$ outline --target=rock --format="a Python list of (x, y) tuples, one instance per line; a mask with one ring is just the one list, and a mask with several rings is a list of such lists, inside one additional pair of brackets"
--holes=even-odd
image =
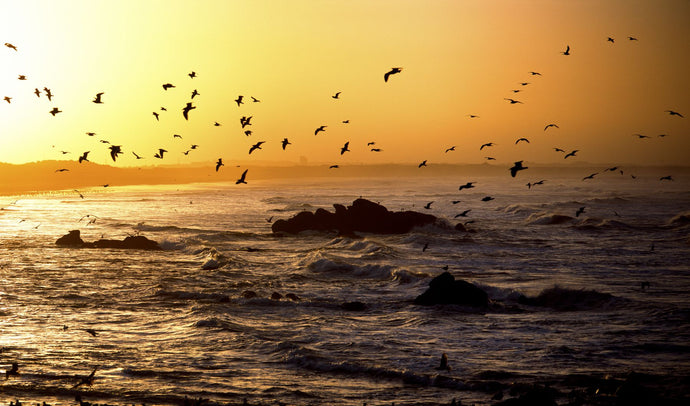
[(101, 239), (94, 242), (84, 242), (80, 237), (80, 230), (72, 230), (66, 235), (59, 238), (56, 242), (57, 245), (70, 246), (85, 248), (104, 248), (127, 249), (160, 250), (161, 248), (158, 243), (143, 236), (129, 236), (122, 240)]
[(351, 302), (346, 302), (340, 305), (343, 310), (352, 311), (362, 311), (366, 310), (366, 304), (362, 302), (358, 301), (355, 301)]
[(54, 244), (60, 245), (75, 246), (80, 246), (84, 244), (84, 241), (80, 237), (80, 230), (71, 230), (65, 235), (59, 238)]
[(434, 278), (429, 284), (429, 288), (415, 299), (414, 303), (420, 305), (453, 304), (477, 307), (487, 307), (489, 302), (488, 295), (485, 291), (470, 283), (463, 280), (456, 280), (449, 272), (445, 272)]
[(352, 205), (347, 207), (334, 203), (335, 214), (324, 209), (317, 209), (315, 213), (304, 211), (287, 220), (282, 219), (275, 221), (272, 225), (272, 231), (276, 233), (281, 232), (293, 234), (308, 230), (321, 231), (333, 231), (346, 235), (355, 232), (363, 232), (381, 234), (400, 234), (409, 232), (412, 228), (434, 223), (437, 218), (432, 215), (412, 211), (392, 212), (382, 205), (361, 198), (355, 200)]
[(521, 295), (518, 299), (518, 303), (532, 306), (547, 307), (562, 311), (586, 310), (604, 307), (615, 302), (615, 297), (611, 294), (599, 292), (595, 290), (577, 289), (562, 288), (555, 285), (555, 287), (543, 290), (539, 295), (533, 298)]

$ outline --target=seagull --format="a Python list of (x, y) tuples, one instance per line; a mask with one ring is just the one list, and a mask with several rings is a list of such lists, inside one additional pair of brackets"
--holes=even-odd
[(287, 145), (291, 145), (291, 144), (288, 140), (288, 138), (284, 138), (282, 141), (282, 149), (285, 150)]
[(103, 103), (101, 97), (104, 93), (102, 92), (98, 93), (97, 93), (92, 103), (101, 104)]
[(515, 177), (518, 171), (528, 169), (528, 167), (525, 167), (522, 165), (523, 161), (518, 161), (516, 162), (515, 162), (513, 167), (510, 168), (510, 172), (512, 177)]
[(24, 75), (18, 75), (18, 80), (27, 80), (26, 76)]
[(479, 118), (479, 116), (477, 115), (472, 114), (468, 114), (467, 117), (472, 118)]
[(661, 181), (666, 180), (673, 181), (673, 179), (671, 175), (667, 175), (667, 176), (660, 177), (659, 180)]
[(418, 168), (420, 168), (424, 166), (425, 168), (427, 165), (427, 160), (423, 160), (418, 166)]
[(489, 201), (494, 200), (494, 198), (490, 196), (485, 196), (485, 197), (481, 199), (481, 200), (485, 202)]
[(9, 105), (11, 102), (11, 100), (12, 98), (8, 96), (6, 96), (3, 98)]
[(182, 109), (185, 120), (188, 120), (188, 113), (192, 110), (196, 108), (194, 105), (193, 107), (191, 102), (187, 102), (185, 107)]
[(608, 172), (609, 171), (613, 172), (619, 169), (618, 168), (617, 166), (613, 166), (615, 167), (611, 167), (604, 170), (604, 172)]
[(525, 86), (531, 83), (529, 82), (524, 82), (520, 83), (521, 86)]
[(552, 148), (557, 152), (561, 152), (565, 153), (566, 151), (562, 149), (556, 147)]
[(182, 139), (182, 136), (178, 134), (174, 134), (173, 137), (174, 138), (178, 138)]
[(426, 209), (431, 209), (431, 204), (434, 202), (432, 201), (430, 202), (429, 202), (423, 207)]
[(214, 126), (218, 127), (222, 125), (216, 121), (215, 123), (214, 121)]
[(560, 53), (567, 56), (570, 55), (570, 49), (569, 45), (567, 45), (566, 50), (563, 52)]
[(375, 145), (376, 144), (373, 140), (372, 142), (368, 142), (367, 145), (368, 146)]
[(480, 150), (481, 150), (485, 147), (490, 147), (494, 145), (492, 142), (490, 142), (488, 143), (482, 144), (479, 149)]
[(472, 209), (468, 209), (464, 211), (463, 212), (458, 214), (454, 216), (454, 218), (463, 217), (467, 217), (467, 215), (471, 210)]
[(175, 86), (170, 83), (167, 83), (162, 85), (163, 89), (167, 91), (170, 88), (174, 88)]
[(615, 43), (615, 42), (614, 38), (610, 37), (607, 37), (607, 42)]
[(189, 76), (189, 77), (193, 79), (194, 78), (197, 76), (195, 71), (193, 71), (187, 75)]
[(157, 121), (159, 121), (159, 113), (158, 113), (154, 111), (152, 114), (154, 115)]
[(13, 44), (9, 43), (5, 42), (7, 43), (4, 43), (5, 46), (14, 50), (17, 51), (16, 45), (15, 47)]
[(251, 130), (248, 130), (244, 131), (244, 133), (246, 136), (250, 136), (252, 133), (252, 131)]
[(183, 152), (182, 153), (186, 156), (187, 156), (191, 150), (187, 150)]
[(675, 111), (671, 110), (665, 110), (665, 112), (667, 112), (672, 116), (674, 115), (680, 117), (680, 118), (684, 118), (685, 117), (681, 114)]
[(576, 153), (580, 151), (578, 150), (574, 150), (568, 153), (564, 156), (564, 159), (566, 159), (571, 156), (576, 156)]
[(425, 252), (427, 250), (429, 246), (428, 242), (426, 243), (425, 243), (422, 249), (422, 252)]
[(54, 107), (49, 113), (53, 115), (54, 117), (57, 114), (63, 112), (56, 107)]
[(453, 205), (454, 203), (454, 205), (459, 203), (462, 201), (458, 200), (453, 200), (452, 203)]
[(252, 100), (252, 102), (257, 103), (258, 103), (261, 101), (253, 96), (250, 96)]
[(455, 151), (456, 146), (451, 146), (451, 147), (446, 149), (445, 152), (446, 153), (450, 152), (451, 151)]
[(191, 99), (192, 99), (196, 96), (200, 95), (200, 93), (196, 90), (198, 89), (194, 89), (191, 95)]
[(140, 156), (139, 155), (132, 151), (133, 155), (135, 156), (137, 160), (142, 159), (144, 158)]
[[(73, 189), (73, 191), (74, 191), (78, 194), (81, 199), (85, 199), (84, 198), (83, 194), (76, 189)], [(94, 335), (95, 337), (95, 334)]]
[(240, 121), (242, 128), (243, 128), (248, 125), (252, 125), (251, 122), (250, 122), (253, 117), (254, 116), (250, 116), (248, 117), (244, 116), (242, 117), (241, 117)]
[(340, 96), (341, 92), (337, 92), (332, 96), (330, 96), (334, 99), (339, 99), (339, 94)]
[(347, 124), (349, 123), (349, 119), (347, 120), (343, 120), (342, 123)]
[(216, 172), (218, 172), (219, 168), (224, 165), (222, 161), (222, 158), (218, 158), (215, 168)]
[(528, 139), (523, 137), (524, 138), (520, 138), (516, 140), (515, 144), (517, 144), (521, 141), (523, 141), (529, 143), (531, 142)]
[(243, 95), (239, 95), (237, 99), (234, 100), (237, 104), (239, 108), (240, 104), (243, 104)]
[(559, 126), (553, 123), (552, 123), (550, 124), (549, 124), (544, 127), (544, 131), (545, 131), (549, 128), (551, 127), (558, 128), (559, 128)]
[(260, 141), (258, 142), (252, 146), (251, 146), (249, 150), (249, 154), (251, 154), (254, 150), (259, 149), (261, 149), (261, 145), (266, 141)]
[(580, 214), (584, 213), (585, 209), (585, 207), (584, 206), (577, 209), (575, 216), (576, 214), (576, 217), (579, 217)]
[(592, 179), (599, 173), (593, 173), (587, 176), (582, 179), (583, 181), (585, 180)]
[(496, 160), (496, 158), (488, 156), (487, 156), (484, 158), (488, 161)]
[(476, 182), (467, 182), (466, 184), (459, 186), (459, 189), (457, 190), (470, 189), (468, 188), (473, 188), (475, 187), (474, 184)]
[(192, 144), (190, 148), (191, 149), (193, 150), (198, 148), (198, 145), (196, 144)]
[(239, 183), (247, 184), (246, 179), (246, 177), (248, 169), (245, 169), (243, 173), (242, 173), (240, 178), (236, 181), (236, 184), (241, 184)]
[(638, 137), (638, 139), (642, 139), (649, 138), (651, 137), (645, 135), (639, 134), (634, 134), (632, 135)]
[(47, 97), (49, 101), (52, 101), (52, 94), (50, 89), (46, 87), (43, 88), (43, 89), (46, 94), (46, 98)]
[(118, 155), (122, 153), (121, 148), (121, 146), (113, 145), (109, 146), (111, 158), (113, 159), (114, 163)]
[(81, 163), (83, 162), (81, 161), (88, 161), (87, 157), (90, 151), (86, 151), (78, 158), (78, 162)]
[(382, 149), (378, 148), (371, 148), (370, 151), (373, 152), (382, 152)]
[(339, 165), (333, 165), (329, 166), (329, 169), (334, 169), (339, 168)]
[(54, 171), (57, 172), (63, 172), (68, 171), (70, 170), (65, 168), (61, 168)]
[(96, 133), (94, 132), (86, 132), (86, 135), (91, 136), (95, 136)]
[(541, 73), (533, 71), (528, 72), (533, 76), (541, 76)]
[(627, 36), (628, 40), (633, 41), (637, 41), (639, 40), (635, 37), (629, 36), (628, 37)]
[(40, 98), (40, 93), (41, 93), (39, 89), (37, 88), (35, 88), (34, 94), (36, 94), (36, 96)]
[(314, 135), (316, 135), (321, 131), (325, 131), (326, 125), (323, 125), (319, 127), (315, 130)]
[(155, 159), (156, 158), (163, 159), (164, 153), (169, 151), (166, 150), (161, 148), (159, 148), (158, 153), (154, 154)]
[(18, 368), (18, 363), (13, 361), (11, 369), (5, 371), (6, 377), (6, 379), (9, 379), (10, 376), (17, 376), (19, 375)]
[(99, 367), (95, 367), (92, 372), (88, 376), (81, 378), (81, 381), (72, 387), (72, 389), (76, 389), (78, 387), (82, 385), (87, 385), (89, 386), (93, 384), (95, 374), (98, 368)]
[(348, 149), (349, 143), (349, 141), (344, 144), (344, 145), (341, 149), (340, 154), (342, 155), (346, 152), (347, 152), (351, 151)]
[(401, 72), (402, 68), (396, 67), (394, 68), (391, 69), (391, 70), (384, 74), (384, 81), (387, 82), (390, 75), (396, 74)]
[(99, 142), (106, 144), (110, 144), (111, 143), (107, 140), (99, 140)]

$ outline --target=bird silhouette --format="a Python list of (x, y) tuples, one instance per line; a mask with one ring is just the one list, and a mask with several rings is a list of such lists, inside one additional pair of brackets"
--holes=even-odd
[(217, 163), (216, 161), (215, 171), (218, 172), (219, 168), (222, 166), (224, 166), (224, 163), (222, 162), (222, 158), (218, 158)]
[(541, 76), (541, 73), (533, 71), (528, 72), (533, 76)]
[(529, 82), (523, 82), (519, 84), (522, 86), (526, 86), (531, 83)]
[(523, 161), (519, 161), (515, 162), (513, 167), (510, 168), (510, 172), (512, 177), (515, 177), (518, 171), (527, 169), (529, 168), (522, 165)]
[(486, 196), (481, 199), (481, 200), (485, 202), (487, 202), (493, 200), (494, 200), (494, 198), (490, 196)]
[(257, 103), (258, 103), (261, 101), (253, 96), (250, 96), (252, 100), (252, 102)]
[(510, 104), (514, 104), (518, 103), (522, 104), (522, 102), (517, 100), (515, 100), (511, 98), (504, 98), (504, 100), (506, 100), (510, 102)]
[(18, 80), (27, 80), (27, 77), (24, 75), (18, 75)]
[(639, 40), (635, 37), (629, 36), (628, 37), (627, 36), (628, 40), (633, 41), (637, 41)]
[(240, 178), (236, 181), (236, 184), (242, 184), (240, 183), (247, 184), (246, 180), (246, 176), (248, 171), (248, 169), (245, 169), (243, 173), (242, 173)]
[(559, 128), (559, 126), (553, 123), (549, 124), (548, 124), (544, 127), (544, 131), (545, 131), (549, 128), (553, 127), (554, 128)]
[(684, 118), (685, 117), (681, 114), (675, 111), (671, 110), (666, 110), (664, 111), (669, 113), (669, 115), (674, 116), (674, 115), (680, 117), (680, 118)]
[(8, 96), (6, 96), (3, 98), (9, 105), (11, 102), (11, 100), (12, 98)]
[(401, 72), (402, 68), (397, 67), (393, 68), (384, 74), (384, 81), (387, 82), (390, 76)]
[(337, 92), (332, 96), (330, 96), (334, 99), (339, 99), (339, 94), (340, 96), (341, 92)]
[(197, 75), (195, 71), (193, 71), (189, 73), (188, 76), (193, 79), (193, 78), (197, 77)]
[(345, 152), (349, 152), (350, 150), (348, 148), (349, 145), (349, 141), (345, 143), (343, 147), (341, 147), (340, 153), (342, 156)]
[(10, 43), (7, 42), (3, 44), (5, 45), (5, 46), (14, 50), (17, 51), (17, 47), (14, 45)]
[(607, 42), (615, 43), (615, 42), (614, 38), (610, 37), (607, 37)]
[(80, 382), (73, 386), (72, 389), (75, 389), (82, 385), (86, 385), (88, 386), (92, 385), (94, 380), (96, 371), (97, 371), (98, 367), (95, 367), (90, 374), (90, 375), (81, 378)]
[(524, 138), (520, 138), (515, 141), (515, 144), (517, 144), (522, 141), (525, 142), (530, 143), (530, 141), (526, 138), (522, 137)]
[(239, 108), (240, 104), (244, 104), (243, 101), (243, 95), (239, 95), (237, 99), (235, 99), (236, 104), (237, 102), (237, 104)]
[(451, 151), (455, 151), (456, 146), (452, 146), (448, 148), (445, 151), (445, 153), (447, 153)]
[(638, 138), (639, 139), (641, 139), (652, 138), (648, 136), (647, 135), (639, 134), (634, 134), (632, 135)]
[(472, 118), (479, 118), (479, 116), (477, 115), (472, 114), (468, 114), (467, 117)]
[(52, 101), (52, 93), (50, 89), (46, 87), (43, 88), (43, 89), (49, 101)]
[(160, 148), (159, 147), (158, 153), (155, 153), (154, 156), (156, 158), (163, 159), (164, 155), (165, 152), (169, 152), (167, 150)]
[(78, 162), (81, 163), (84, 161), (88, 161), (87, 157), (90, 151), (86, 151), (78, 158)]
[(349, 123), (349, 119), (347, 120), (343, 120), (342, 123), (347, 124)]
[(185, 120), (188, 120), (188, 115), (191, 110), (196, 109), (196, 106), (193, 106), (191, 102), (187, 102), (185, 107), (182, 110), (183, 114), (183, 118), (184, 116)]
[(170, 88), (174, 88), (175, 86), (170, 83), (167, 83), (162, 85), (163, 89), (167, 91)]
[(613, 166), (615, 167), (610, 167), (605, 169), (604, 172), (613, 172), (619, 169), (618, 168), (617, 166)]
[(471, 210), (472, 209), (467, 209), (460, 213), (455, 215), (454, 218), (463, 217), (467, 217), (467, 215)]
[(17, 362), (13, 362), (11, 367), (10, 369), (5, 371), (6, 377), (6, 379), (9, 379), (10, 376), (17, 376), (19, 375), (18, 368), (18, 364)]
[(485, 147), (489, 147), (494, 146), (494, 143), (490, 142), (488, 143), (482, 144), (479, 149), (480, 151)]
[(489, 156), (485, 156), (487, 157), (483, 157), (488, 161), (496, 160), (496, 158)]
[(314, 131), (314, 135), (317, 135), (319, 132), (324, 131), (327, 126), (325, 125), (323, 125), (319, 127)]
[(335, 169), (339, 168), (339, 165), (331, 165), (330, 164), (329, 169)]
[(250, 136), (252, 133), (252, 131), (251, 130), (248, 130), (244, 131), (244, 133), (246, 136)]
[(54, 107), (49, 113), (54, 116), (59, 113), (63, 112), (56, 107)]
[(434, 202), (433, 201), (426, 203), (424, 206), (425, 209), (431, 209), (431, 204)]
[(252, 125), (251, 122), (251, 118), (252, 120), (253, 116), (249, 116), (249, 117), (244, 116), (240, 118), (240, 121), (242, 128), (245, 128), (245, 126)]
[(564, 159), (567, 159), (569, 157), (574, 156), (572, 157), (576, 156), (576, 153), (580, 151), (578, 150), (574, 150), (568, 153), (564, 156)]
[(102, 98), (101, 98), (104, 93), (102, 92), (98, 93), (97, 93), (92, 103), (101, 104), (103, 103)]
[(222, 125), (220, 123), (216, 121), (215, 123), (214, 121), (214, 126), (218, 127)]
[(57, 172), (65, 172), (70, 170), (65, 168), (61, 168), (54, 171)]
[(474, 184), (476, 182), (467, 182), (466, 184), (462, 185), (459, 186), (458, 190), (469, 189), (469, 188), (473, 188), (475, 187)]
[(563, 52), (560, 53), (567, 56), (570, 55), (570, 49), (569, 45), (567, 45), (566, 50)]
[(96, 133), (94, 132), (86, 132), (85, 134), (89, 136), (95, 136)]
[(122, 153), (121, 148), (121, 146), (113, 145), (112, 145), (109, 147), (110, 151), (110, 155), (113, 161), (115, 162), (118, 155)]
[(260, 141), (258, 142), (252, 146), (251, 146), (249, 150), (249, 154), (251, 154), (254, 150), (259, 149), (261, 149), (261, 145), (266, 142), (264, 141)]
[(673, 181), (673, 179), (671, 175), (667, 175), (667, 176), (660, 177), (659, 180), (661, 181), (666, 180)]
[(382, 152), (382, 149), (378, 148), (371, 148), (370, 151), (373, 152)]
[(427, 165), (427, 160), (423, 160), (419, 165), (418, 163), (418, 168), (420, 168), (424, 166), (425, 168)]
[(585, 208), (584, 206), (579, 208), (578, 208), (575, 214), (577, 218), (578, 216), (579, 218), (579, 215), (584, 213), (585, 212)]
[(40, 98), (40, 94), (41, 94), (40, 90), (37, 88), (35, 88), (34, 94), (36, 94), (36, 96)]
[(598, 173), (593, 173), (587, 176), (582, 179), (584, 181), (589, 179), (593, 179)]
[(193, 150), (198, 148), (198, 145), (197, 144), (193, 144), (190, 146), (190, 150), (191, 149)]
[(158, 113), (154, 111), (153, 113), (152, 111), (153, 116), (155, 117), (158, 122), (159, 120), (159, 113)]
[(177, 138), (182, 139), (182, 136), (178, 134), (174, 134), (173, 137), (173, 138)]
[(566, 151), (560, 148), (554, 147), (553, 149), (557, 152), (561, 152), (565, 153)]
[(291, 145), (291, 144), (288, 140), (288, 138), (284, 138), (282, 141), (282, 149), (285, 150), (287, 145)]
[(192, 99), (196, 96), (200, 95), (200, 93), (196, 90), (198, 89), (194, 89), (191, 95), (191, 99)]
[(144, 158), (140, 156), (133, 151), (132, 152), (133, 154), (137, 160), (142, 159)]

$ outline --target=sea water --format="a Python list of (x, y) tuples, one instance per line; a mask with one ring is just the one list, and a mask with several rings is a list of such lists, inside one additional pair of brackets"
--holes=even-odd
[[(511, 177), (336, 179), (254, 181), (247, 185), (201, 184), (159, 187), (141, 186), (99, 188), (60, 192), (31, 196), (4, 197), (0, 220), (0, 371), (18, 362), (20, 375), (0, 379), (0, 401), (38, 399), (54, 404), (74, 404), (75, 393), (92, 402), (182, 405), (185, 397), (223, 404), (282, 402), (295, 405), (448, 404), (453, 397), (467, 404), (492, 404), (491, 394), (512, 383), (546, 383), (566, 393), (575, 387), (574, 378), (623, 378), (632, 371), (678, 387), (690, 372), (690, 190), (687, 176), (664, 182), (652, 175), (633, 178), (612, 173), (592, 181), (560, 177), (529, 188)], [(439, 222), (400, 235), (339, 236), (333, 233), (272, 234), (271, 223), (302, 211), (348, 204), (361, 196), (394, 210), (414, 210), (438, 216)], [(417, 306), (413, 302), (443, 270), (485, 289), (492, 301), (486, 310), (457, 306)], [(159, 242), (161, 251), (72, 248), (55, 246), (55, 239), (77, 228), (85, 241), (141, 235)], [(524, 305), (523, 297), (535, 297), (547, 289), (557, 298), (547, 306)], [(442, 352), (447, 354), (451, 370), (437, 370)], [(94, 384), (75, 386), (96, 367)], [(342, 305), (348, 302), (363, 302), (364, 310), (352, 311)], [(476, 182), (473, 189), (458, 190), (458, 186), (470, 180)], [(462, 221), (468, 232), (453, 230)]]

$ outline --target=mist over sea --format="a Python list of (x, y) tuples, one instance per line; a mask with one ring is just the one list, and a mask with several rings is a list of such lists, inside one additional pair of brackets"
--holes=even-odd
[[(632, 373), (672, 399), (690, 393), (690, 177), (685, 173), (673, 175), (674, 181), (660, 181), (657, 173), (602, 173), (591, 181), (571, 176), (544, 177), (545, 183), (529, 188), (524, 184), (541, 180), (525, 171), (517, 175), (362, 178), (249, 181), (249, 185), (221, 184), (113, 187), (71, 191), (34, 196), (3, 197), (0, 215), (0, 371), (18, 362), (20, 375), (0, 379), (0, 402), (35, 399), (59, 405), (74, 404), (75, 393), (92, 402), (181, 405), (185, 398), (207, 398), (211, 404), (272, 403), (279, 401), (290, 405), (449, 404), (454, 397), (466, 404), (489, 405), (497, 391), (508, 397), (511, 383), (547, 384), (565, 394), (592, 389), (594, 382), (624, 382)], [(324, 233), (273, 235), (270, 223), (309, 210), (349, 204), (360, 196), (395, 210), (414, 210), (438, 216), (438, 223), (400, 235), (341, 236)], [(492, 300), (487, 310), (452, 305), (420, 306), (412, 302), (445, 267), (455, 276), (483, 288)], [(72, 248), (56, 247), (55, 239), (77, 228), (85, 241), (141, 235), (161, 243), (162, 251)], [(521, 297), (536, 297), (547, 290), (553, 299), (541, 306), (523, 304)], [(93, 385), (73, 387), (98, 366)], [(451, 371), (437, 370), (442, 352), (447, 354)], [(361, 301), (365, 308), (355, 311), (342, 304)], [(459, 184), (476, 181), (474, 189), (458, 191)], [(468, 233), (453, 230), (456, 223), (467, 222)], [(454, 217), (468, 209), (467, 217)]]

